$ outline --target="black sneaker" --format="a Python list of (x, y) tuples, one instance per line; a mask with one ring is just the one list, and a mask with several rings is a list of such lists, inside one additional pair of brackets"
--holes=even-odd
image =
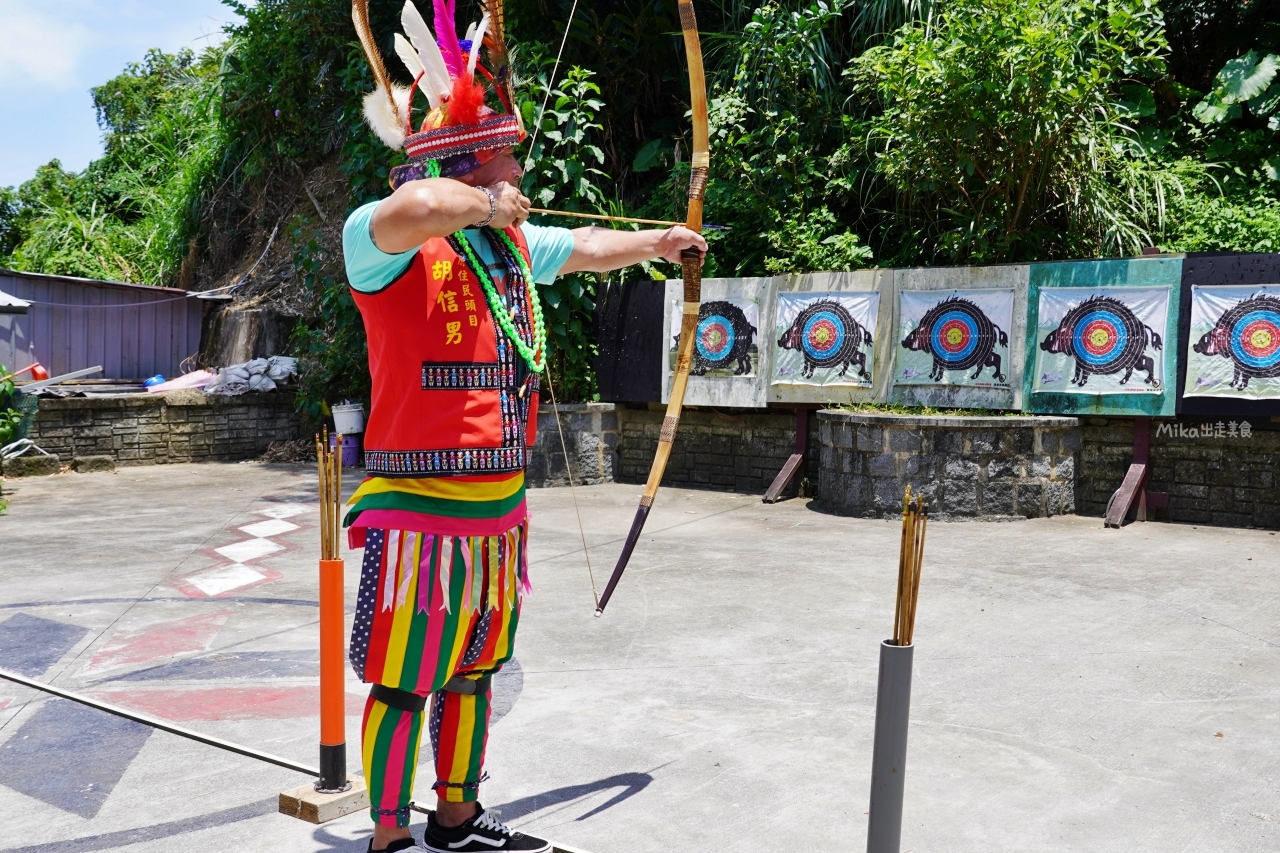
[(391, 842), (383, 851), (374, 851), (372, 838), (370, 839), (368, 853), (401, 853), (405, 851), (421, 850), (422, 848), (417, 845), (414, 839), (410, 838), (402, 839)]
[(434, 813), (429, 815), (423, 841), (423, 847), (432, 853), (491, 853), (495, 851), (519, 851), (523, 853), (549, 853), (552, 849), (550, 842), (514, 831), (503, 824), (495, 813), (479, 807), (479, 812), (475, 817), (455, 828), (445, 828), (438, 823)]

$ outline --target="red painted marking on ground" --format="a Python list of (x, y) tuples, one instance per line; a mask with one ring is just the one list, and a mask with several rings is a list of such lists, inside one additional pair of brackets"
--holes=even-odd
[(89, 673), (127, 665), (149, 663), (187, 653), (204, 652), (233, 612), (228, 610), (154, 624), (140, 629), (119, 631), (98, 650), (83, 671)]
[(7, 698), (0, 698), (0, 710), (3, 710), (8, 707), (11, 703), (13, 699)]
[[(133, 710), (140, 711), (174, 722), (254, 720), (319, 717), (319, 690), (317, 685), (273, 688), (253, 687), (111, 691), (94, 691), (92, 695), (104, 701)], [(348, 716), (360, 716), (364, 711), (365, 697), (347, 693), (346, 709)]]

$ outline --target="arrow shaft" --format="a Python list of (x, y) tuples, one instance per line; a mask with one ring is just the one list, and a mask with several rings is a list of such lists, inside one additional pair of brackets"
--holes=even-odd
[[(553, 210), (536, 208), (531, 208), (530, 212), (543, 215), (560, 216), (583, 219), (667, 226), (682, 226), (687, 223), (673, 221), (638, 218)], [(703, 225), (703, 229), (716, 230), (729, 230), (727, 226), (709, 225)]]

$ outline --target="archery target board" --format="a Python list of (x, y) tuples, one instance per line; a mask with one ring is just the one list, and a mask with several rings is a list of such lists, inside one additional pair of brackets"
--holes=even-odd
[[(767, 405), (768, 378), (771, 370), (771, 349), (761, 343), (771, 325), (775, 283), (772, 277), (753, 278), (703, 278), (693, 341), (688, 382), (684, 401), (686, 405), (740, 408), (761, 408)], [(683, 317), (683, 283), (678, 279), (667, 280), (662, 313), (663, 331), (661, 359), (663, 404), (669, 401), (675, 378)]]
[(1173, 345), (1165, 339), (1169, 312), (1169, 291), (1167, 287), (1044, 288), (1039, 292), (1035, 371), (1032, 391), (1090, 395), (1159, 395), (1165, 393), (1165, 347)]
[[(700, 304), (693, 351), (693, 360), (689, 376), (714, 377), (754, 377), (757, 373), (759, 358), (758, 330), (760, 322), (759, 304), (754, 300), (726, 298), (705, 300)], [(683, 302), (673, 305), (670, 320), (672, 332), (668, 354), (669, 368), (674, 371), (680, 343), (680, 334)]]
[(830, 292), (778, 293), (773, 334), (773, 384), (872, 387), (874, 342), (880, 296), (879, 292)]
[(1280, 399), (1280, 285), (1251, 285), (1247, 286), (1191, 286), (1190, 332), (1185, 342), (1186, 374), (1184, 397), (1221, 397), (1258, 400)]
[(1009, 388), (1012, 370), (1010, 338), (1013, 322), (1014, 291), (1010, 289), (974, 289), (943, 291), (899, 291), (899, 319), (893, 381), (897, 385), (952, 385), (976, 388)]

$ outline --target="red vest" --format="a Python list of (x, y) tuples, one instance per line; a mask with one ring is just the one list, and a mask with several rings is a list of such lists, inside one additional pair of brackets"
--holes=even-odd
[[(451, 238), (432, 238), (422, 246), (405, 272), (387, 287), (374, 293), (352, 292), (367, 332), (369, 369), (372, 377), (372, 404), (364, 438), (366, 470), (370, 476), (419, 477), (522, 472), (536, 432), (538, 376), (532, 373), (492, 316), (481, 285), (451, 244)], [(525, 343), (532, 345), (532, 283), (507, 273), (505, 304), (516, 307), (513, 321)], [(528, 264), (530, 252), (518, 228), (505, 229)]]

